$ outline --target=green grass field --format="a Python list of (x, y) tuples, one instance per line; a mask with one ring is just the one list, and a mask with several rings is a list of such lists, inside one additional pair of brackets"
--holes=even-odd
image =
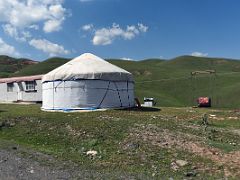
[[(92, 170), (103, 173), (114, 173), (118, 174), (127, 173), (135, 177), (154, 178), (166, 178), (182, 179), (188, 177), (195, 177), (199, 179), (220, 179), (226, 177), (237, 179), (240, 177), (240, 162), (239, 158), (240, 142), (240, 112), (227, 109), (203, 109), (181, 108), (141, 109), (143, 110), (112, 110), (100, 112), (76, 113), (56, 113), (42, 112), (39, 105), (2, 105), (0, 107), (0, 141), (7, 141), (12, 142), (52, 155), (60, 160), (70, 160), (75, 162), (83, 168)], [(202, 125), (202, 118), (204, 113), (208, 113), (208, 126)], [(90, 156), (86, 154), (89, 150), (93, 150), (97, 151), (97, 156)], [(182, 166), (177, 163), (181, 159), (188, 163)]]

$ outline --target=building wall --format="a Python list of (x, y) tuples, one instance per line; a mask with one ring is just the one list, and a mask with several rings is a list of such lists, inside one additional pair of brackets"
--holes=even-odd
[[(34, 92), (29, 92), (23, 91), (23, 101), (34, 101), (32, 102), (42, 101), (42, 84), (41, 80), (36, 80), (36, 84), (35, 88), (37, 90)], [(23, 81), (22, 84), (24, 88), (24, 90), (26, 89), (25, 84)]]
[(18, 94), (17, 93), (17, 87), (14, 82), (13, 91), (14, 92), (7, 92), (7, 83), (1, 83), (0, 86), (0, 102), (10, 102), (17, 101)]
[[(31, 91), (27, 92), (25, 82), (13, 83), (14, 84), (13, 88), (13, 92), (7, 92), (7, 83), (0, 83), (0, 102), (15, 102), (19, 100), (27, 102), (35, 102), (42, 101), (42, 85), (41, 80), (36, 80), (36, 85), (35, 87), (36, 91)], [(19, 91), (19, 86), (20, 88), (23, 91)], [(18, 94), (21, 93), (21, 95)], [(21, 97), (21, 99), (18, 98)]]

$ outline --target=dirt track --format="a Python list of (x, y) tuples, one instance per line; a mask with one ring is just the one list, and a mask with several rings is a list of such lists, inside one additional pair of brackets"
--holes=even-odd
[[(63, 164), (55, 166), (45, 165), (37, 161), (40, 159), (46, 163), (49, 163), (46, 161), (52, 161), (54, 160), (50, 158), (50, 156), (48, 160), (48, 156), (38, 153), (34, 154), (33, 156), (27, 157), (22, 157), (24, 156), (17, 154), (19, 150), (15, 150), (16, 152), (4, 150), (0, 150), (0, 179), (14, 180), (25, 179), (45, 180), (56, 179), (72, 179), (77, 178), (86, 179), (90, 178), (89, 174), (85, 173), (83, 172), (85, 171), (77, 171), (73, 169), (69, 169), (63, 168)], [(37, 158), (38, 160), (34, 159)]]
[(17, 145), (12, 145), (2, 148), (0, 145), (0, 180), (54, 180), (85, 179), (146, 179), (150, 179), (147, 177), (145, 177), (138, 174), (136, 175), (125, 174), (124, 172), (114, 172), (110, 173), (104, 172), (104, 173), (93, 170), (88, 170), (80, 168), (77, 164), (69, 161), (60, 161), (51, 156), (42, 153), (36, 152), (31, 149), (26, 148), (22, 147), (18, 147)]

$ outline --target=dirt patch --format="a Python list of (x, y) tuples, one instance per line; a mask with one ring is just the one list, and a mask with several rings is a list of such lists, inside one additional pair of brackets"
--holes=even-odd
[(144, 76), (149, 76), (153, 74), (149, 71), (145, 70), (143, 73)]
[(138, 71), (134, 71), (133, 74), (138, 76), (142, 74)]
[(183, 150), (194, 154), (211, 160), (220, 166), (223, 166), (225, 175), (226, 177), (233, 176), (240, 176), (240, 151), (238, 151), (227, 153), (222, 152), (220, 149), (209, 147), (204, 144), (199, 137), (193, 135), (185, 134), (178, 132), (173, 133), (167, 129), (162, 129), (154, 125), (150, 125), (144, 126), (146, 125), (138, 125), (138, 127), (131, 130), (130, 137), (132, 139), (134, 138), (140, 140), (140, 139), (145, 142), (150, 143), (155, 146), (158, 146), (164, 148), (175, 148), (179, 150)]
[(182, 127), (189, 129), (200, 130), (202, 127), (203, 126), (197, 125), (182, 125)]
[(145, 70), (143, 71), (134, 71), (133, 74), (137, 76), (141, 75), (148, 76), (152, 75), (152, 72)]
[(233, 132), (235, 134), (240, 136), (240, 129), (235, 129), (230, 131)]
[(217, 59), (216, 64), (225, 64), (229, 62), (226, 60), (218, 60)]
[[(77, 136), (77, 137), (81, 136), (82, 132), (80, 132), (76, 130), (69, 125), (66, 125), (66, 129), (69, 135), (73, 136)], [(85, 134), (85, 132), (82, 133)]]

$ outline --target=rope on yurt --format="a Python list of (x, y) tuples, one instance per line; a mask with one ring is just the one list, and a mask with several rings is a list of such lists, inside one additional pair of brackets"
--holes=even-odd
[(130, 100), (128, 88), (129, 87), (128, 80), (127, 82), (127, 90), (128, 100), (129, 108), (131, 105), (130, 104)]
[(53, 104), (53, 110), (54, 108), (54, 100), (55, 102), (54, 97), (54, 92), (55, 94), (54, 89), (54, 82), (52, 83), (53, 85), (53, 101), (52, 106)]
[(116, 88), (118, 93), (119, 99), (121, 106), (119, 107), (123, 107), (122, 104), (122, 103), (120, 95), (119, 90), (115, 81), (114, 84)]
[(55, 85), (57, 86), (53, 88), (55, 88), (55, 92), (56, 90), (60, 84), (61, 84), (65, 81), (60, 81), (59, 84)]
[(109, 80), (108, 86), (104, 95), (100, 103), (97, 107), (97, 108), (101, 108), (100, 107), (104, 100), (108, 92), (110, 85), (111, 82)]

